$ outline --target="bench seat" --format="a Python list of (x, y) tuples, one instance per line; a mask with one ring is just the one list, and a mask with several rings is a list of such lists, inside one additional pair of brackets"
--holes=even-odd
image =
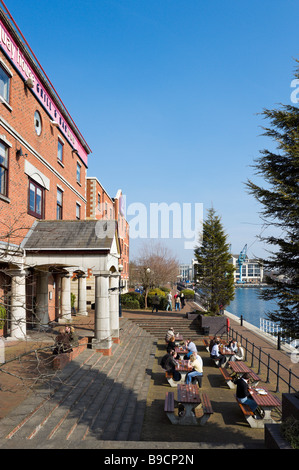
[(219, 369), (223, 376), (226, 382), (230, 389), (235, 389), (236, 387), (236, 386), (233, 381), (231, 376), (226, 368), (219, 368)]

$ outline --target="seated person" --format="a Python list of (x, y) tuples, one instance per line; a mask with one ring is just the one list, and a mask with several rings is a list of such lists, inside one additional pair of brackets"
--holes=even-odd
[(235, 340), (230, 340), (228, 346), (227, 346), (231, 351), (235, 352), (237, 349), (237, 341)]
[(188, 352), (184, 357), (185, 360), (189, 359), (192, 353), (193, 354), (197, 354), (197, 349), (195, 343), (190, 340), (192, 339), (188, 339), (185, 344), (186, 348), (188, 351)]
[(167, 344), (168, 343), (171, 337), (172, 338), (174, 335), (174, 329), (172, 326), (167, 332), (165, 336), (165, 340)]
[(61, 328), (55, 340), (55, 345), (53, 350), (53, 354), (55, 355), (63, 353), (71, 352), (72, 348), (70, 343), (69, 336), (63, 328)]
[(172, 350), (174, 351), (176, 347), (175, 341), (175, 337), (173, 336), (172, 336), (169, 341), (167, 347), (167, 351), (169, 354)]
[(256, 419), (256, 417), (255, 412), (258, 406), (256, 402), (253, 399), (250, 394), (250, 389), (248, 386), (248, 382), (250, 378), (249, 374), (245, 373), (243, 376), (236, 381), (237, 388), (236, 391), (236, 395), (237, 399), (240, 403), (248, 405), (254, 414), (254, 418)]
[(203, 368), (203, 363), (201, 357), (197, 354), (192, 354), (190, 357), (189, 362), (189, 366), (193, 369), (192, 371), (187, 373), (186, 376), (186, 384), (192, 383), (192, 379), (196, 377), (198, 382), (199, 387), (201, 387), (202, 382)]
[(173, 350), (169, 353), (168, 353), (162, 357), (160, 364), (161, 366), (164, 370), (173, 374), (173, 379), (178, 382), (181, 378), (181, 374), (179, 372), (174, 369), (177, 364), (175, 351)]
[(217, 338), (217, 340), (213, 346), (210, 355), (212, 359), (217, 360), (219, 361), (219, 365), (222, 367), (226, 361), (226, 357), (219, 352), (219, 346), (220, 342)]
[(78, 346), (78, 336), (73, 326), (66, 326), (65, 329), (66, 334), (68, 335), (71, 346), (74, 347)]
[(231, 358), (230, 360), (233, 361), (240, 361), (244, 360), (244, 349), (242, 347), (240, 342), (237, 343), (237, 349), (236, 347), (235, 353)]

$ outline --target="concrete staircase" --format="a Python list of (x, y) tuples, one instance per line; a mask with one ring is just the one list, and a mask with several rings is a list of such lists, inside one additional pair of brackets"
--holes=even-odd
[(20, 447), (20, 443), (29, 441), (37, 448), (42, 445), (54, 446), (61, 445), (62, 440), (76, 442), (97, 440), (138, 441), (140, 437), (157, 341), (155, 337), (135, 323), (125, 319), (120, 319), (120, 335), (121, 343), (113, 346), (113, 356), (104, 356), (88, 348), (61, 371), (56, 374), (53, 379), (33, 394), (9, 415), (1, 421), (0, 440), (0, 447)]
[(145, 330), (153, 335), (160, 340), (164, 340), (166, 333), (170, 326), (174, 328), (175, 333), (179, 333), (183, 335), (184, 341), (188, 338), (195, 342), (195, 344), (199, 343), (201, 332), (200, 328), (196, 319), (178, 318), (148, 318), (150, 319), (142, 318), (130, 320)]

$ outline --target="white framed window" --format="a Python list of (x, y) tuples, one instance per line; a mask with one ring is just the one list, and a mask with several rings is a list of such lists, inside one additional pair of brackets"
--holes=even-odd
[(56, 214), (56, 219), (58, 220), (62, 220), (63, 214), (63, 192), (61, 189), (57, 188), (57, 197)]
[(78, 182), (80, 185), (81, 181), (81, 166), (79, 162), (77, 162), (76, 177), (77, 184)]
[(59, 139), (58, 140), (58, 147), (57, 158), (60, 163), (63, 163), (63, 152), (64, 146), (63, 142)]

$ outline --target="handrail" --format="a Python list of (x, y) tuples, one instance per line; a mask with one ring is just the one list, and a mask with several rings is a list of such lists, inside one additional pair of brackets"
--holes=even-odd
[[(251, 355), (251, 369), (254, 365), (254, 360), (257, 359), (258, 361), (258, 369), (257, 374), (260, 374), (261, 365), (265, 366), (267, 374), (266, 383), (270, 383), (270, 371), (276, 375), (276, 388), (275, 393), (279, 393), (279, 385), (280, 381), (281, 381), (288, 385), (288, 390), (290, 394), (291, 391), (298, 392), (292, 384), (293, 380), (299, 380), (299, 378), (290, 368), (288, 369), (277, 360), (273, 358), (270, 354), (265, 353), (262, 348), (257, 346), (246, 338), (243, 338), (243, 335), (234, 330), (231, 326), (230, 328), (230, 333), (231, 337), (237, 341), (241, 342), (242, 346), (245, 350), (245, 360), (249, 363), (248, 354), (249, 352)], [(285, 380), (281, 375), (281, 368), (288, 373), (288, 380)], [(271, 368), (271, 360), (274, 364)], [(264, 363), (263, 359), (268, 360)], [(276, 366), (276, 369), (272, 368)], [(249, 349), (251, 346), (251, 350)]]

